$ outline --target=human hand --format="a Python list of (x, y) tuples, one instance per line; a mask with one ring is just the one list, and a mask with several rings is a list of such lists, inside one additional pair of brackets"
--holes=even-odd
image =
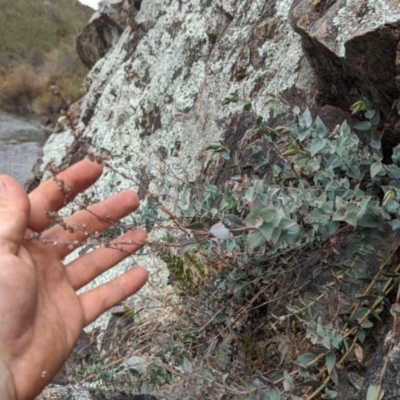
[[(102, 232), (112, 224), (135, 210), (140, 202), (134, 192), (126, 190), (69, 217), (64, 222), (69, 226), (78, 228), (70, 232), (58, 224), (49, 228), (50, 223), (45, 211), (57, 211), (78, 194), (93, 184), (101, 175), (103, 166), (85, 159), (39, 187), (28, 196), (14, 179), (4, 175), (0, 176), (0, 393), (1, 400), (26, 400), (35, 398), (63, 365), (76, 343), (84, 326), (88, 325), (104, 312), (138, 291), (146, 283), (148, 275), (146, 270), (140, 267), (133, 268), (114, 280), (78, 296), (76, 291), (141, 247), (146, 239), (146, 232), (142, 230), (131, 231), (114, 240), (120, 249), (101, 247), (84, 255), (65, 266), (61, 260), (72, 251), (71, 247), (59, 243), (84, 243), (87, 237), (82, 226), (91, 232)], [(25, 240), (35, 232), (43, 232), (40, 240)], [(68, 197), (59, 186), (61, 180), (69, 191)]]

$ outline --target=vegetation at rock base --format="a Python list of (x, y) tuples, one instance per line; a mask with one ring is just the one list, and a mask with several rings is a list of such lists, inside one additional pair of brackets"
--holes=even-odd
[[(329, 132), (323, 121), (272, 94), (266, 99), (264, 111), (256, 113), (250, 103), (244, 103), (243, 109), (254, 118), (254, 130), (241, 143), (255, 161), (253, 173), (244, 172), (238, 151), (229, 149), (223, 141), (211, 143), (207, 149), (220, 156), (232, 173), (228, 180), (218, 185), (207, 180), (203, 183), (179, 180), (168, 170), (162, 171), (158, 181), (151, 174), (154, 186), (133, 222), (125, 227), (146, 226), (148, 231), (166, 232), (162, 240), (149, 241), (148, 248), (163, 259), (181, 291), (182, 305), (166, 304), (161, 311), (179, 308), (179, 320), (170, 322), (141, 319), (140, 311), (135, 312), (129, 339), (135, 354), (144, 361), (134, 367), (126, 368), (117, 348), (105, 359), (99, 354), (71, 372), (76, 382), (97, 384), (100, 390), (135, 392), (148, 385), (161, 386), (175, 378), (187, 381), (203, 399), (239, 398), (244, 399), (337, 399), (341, 383), (348, 373), (348, 363), (362, 363), (375, 328), (385, 321), (392, 327), (384, 346), (391, 350), (397, 333), (400, 304), (398, 246), (388, 252), (377, 268), (367, 274), (366, 259), (377, 251), (376, 242), (382, 232), (388, 236), (400, 227), (400, 147), (393, 148), (392, 163), (384, 165), (378, 129), (381, 116), (367, 99), (353, 104), (352, 113), (362, 116), (362, 121), (351, 128), (345, 121)], [(384, 392), (383, 379), (388, 363), (384, 361), (379, 379), (369, 384), (367, 400), (381, 399)], [(314, 291), (309, 288), (317, 269), (323, 283)], [(240, 99), (236, 92), (224, 99), (224, 104), (239, 103)], [(271, 116), (281, 118), (282, 124), (272, 128), (267, 122)], [(323, 299), (330, 299), (322, 311), (318, 308)], [(115, 168), (106, 163), (110, 170), (118, 174)]]
[(92, 14), (93, 10), (76, 0), (62, 1), (41, 1), (18, 0), (12, 1), (0, 0), (0, 13), (2, 20), (0, 27), (0, 35), (2, 39), (0, 45), (0, 106), (5, 109), (21, 111), (33, 111), (39, 113), (51, 113), (59, 110), (60, 106), (50, 94), (49, 89), (52, 84), (62, 87), (65, 98), (72, 102), (81, 97), (81, 82), (87, 71), (76, 54), (75, 47), (75, 38), (86, 24)]

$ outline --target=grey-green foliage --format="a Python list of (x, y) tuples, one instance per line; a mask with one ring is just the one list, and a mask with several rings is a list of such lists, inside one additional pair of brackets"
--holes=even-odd
[[(354, 254), (340, 266), (332, 265), (336, 276), (344, 275), (354, 267), (363, 263), (363, 257), (373, 250), (370, 240), (388, 224), (394, 229), (400, 229), (400, 147), (393, 149), (392, 164), (385, 164), (377, 128), (380, 122), (380, 115), (367, 100), (353, 104), (353, 113), (363, 113), (364, 120), (352, 128), (364, 134), (365, 139), (360, 139), (345, 121), (330, 132), (319, 117), (313, 118), (309, 110), (303, 112), (273, 95), (268, 95), (263, 113), (254, 114), (254, 133), (247, 143), (256, 164), (254, 176), (244, 173), (238, 152), (229, 148), (223, 141), (212, 142), (208, 147), (228, 162), (232, 172), (230, 179), (219, 186), (207, 180), (202, 184), (179, 181), (176, 185), (172, 213), (181, 230), (185, 230), (188, 236), (177, 244), (172, 236), (165, 241), (179, 248), (181, 253), (201, 251), (211, 263), (228, 260), (215, 278), (203, 286), (208, 289), (201, 298), (199, 304), (205, 319), (199, 326), (231, 325), (244, 304), (253, 305), (253, 299), (290, 264), (285, 251), (292, 249), (302, 249), (305, 244), (310, 246), (335, 234), (341, 226), (349, 225), (356, 232), (349, 238)], [(299, 375), (304, 379), (309, 378), (309, 369), (324, 361), (334, 386), (339, 382), (335, 367), (337, 350), (349, 346), (341, 334), (338, 320), (324, 326), (320, 320), (306, 322), (310, 340), (315, 352), (301, 355), (296, 363), (300, 369)], [(355, 334), (362, 344), (369, 328), (356, 320), (361, 316), (357, 314), (352, 317), (343, 316), (343, 322), (357, 327)], [(290, 376), (270, 378), (270, 382), (283, 382), (283, 391), (293, 390)], [(281, 390), (274, 386), (260, 389), (267, 398), (279, 398)], [(282, 126), (271, 128), (267, 123), (270, 114), (287, 120)], [(337, 398), (337, 392), (329, 386), (323, 388), (325, 398)], [(235, 92), (224, 100), (224, 104), (239, 103), (239, 96)], [(310, 380), (302, 382), (302, 386), (320, 387), (322, 382)], [(156, 224), (157, 217), (143, 207), (142, 219), (151, 214)], [(161, 181), (158, 192), (168, 194), (165, 183)], [(245, 112), (252, 112), (252, 105), (247, 103), (243, 107)]]
[[(220, 299), (233, 293), (236, 303), (241, 304), (257, 290), (257, 285), (262, 283), (266, 256), (279, 255), (278, 270), (284, 270), (286, 261), (283, 251), (324, 240), (335, 234), (341, 226), (349, 225), (357, 231), (350, 238), (355, 257), (346, 261), (340, 266), (334, 266), (336, 275), (342, 275), (361, 263), (364, 256), (374, 250), (369, 240), (388, 224), (394, 229), (400, 228), (400, 169), (397, 164), (400, 159), (400, 148), (394, 148), (392, 165), (384, 164), (380, 140), (370, 140), (377, 135), (377, 125), (380, 121), (379, 113), (366, 101), (357, 102), (352, 108), (354, 113), (362, 113), (368, 124), (359, 123), (354, 127), (367, 135), (363, 142), (352, 130), (346, 121), (330, 132), (319, 117), (313, 119), (309, 109), (301, 113), (298, 107), (293, 108), (274, 95), (268, 95), (262, 115), (254, 113), (254, 133), (249, 142), (251, 153), (256, 163), (256, 170), (268, 169), (264, 175), (247, 175), (243, 172), (238, 152), (230, 149), (223, 141), (211, 143), (208, 149), (220, 154), (223, 159), (231, 163), (232, 176), (228, 181), (218, 186), (206, 180), (204, 184), (177, 181), (171, 213), (175, 219), (187, 232), (187, 238), (181, 242), (181, 253), (201, 251), (206, 256), (229, 258), (229, 265), (236, 270), (222, 271), (216, 298)], [(158, 218), (150, 202), (148, 207), (142, 207), (141, 222), (146, 221), (149, 231)], [(276, 128), (269, 127), (266, 122), (270, 114), (286, 119), (286, 123)], [(159, 193), (168, 195), (168, 187), (163, 180), (159, 185)], [(238, 103), (239, 97), (233, 93), (224, 103)], [(250, 284), (247, 275), (250, 265), (254, 281)], [(222, 311), (215, 320), (225, 321), (226, 314)], [(261, 146), (258, 140), (262, 137), (267, 140), (267, 146)], [(251, 113), (252, 106), (245, 103), (244, 110)], [(174, 238), (168, 237), (167, 244), (174, 243)]]
[[(330, 132), (319, 117), (313, 119), (309, 110), (301, 113), (297, 107), (292, 109), (279, 99), (272, 96), (268, 100), (268, 111), (272, 111), (275, 115), (283, 113), (291, 117), (286, 125), (273, 129), (257, 128), (255, 134), (264, 133), (280, 152), (281, 161), (269, 167), (271, 171), (261, 178), (250, 178), (247, 187), (230, 194), (222, 191), (218, 192), (221, 199), (217, 213), (222, 221), (227, 210), (243, 217), (243, 223), (252, 230), (245, 233), (245, 241), (249, 250), (257, 248), (266, 243), (278, 249), (297, 246), (303, 242), (312, 242), (318, 239), (326, 239), (337, 231), (343, 222), (356, 228), (383, 229), (387, 222), (395, 229), (399, 228), (400, 169), (397, 164), (400, 154), (400, 149), (396, 148), (393, 154), (393, 164), (384, 165), (380, 140), (369, 140), (367, 145), (363, 145), (346, 121)], [(365, 125), (357, 124), (356, 128), (365, 132), (371, 137), (375, 122), (379, 123), (377, 111), (369, 109), (364, 113), (373, 119), (368, 120), (368, 132)], [(210, 144), (209, 149), (220, 152), (225, 159), (235, 158), (235, 152), (231, 152), (222, 141)], [(253, 145), (253, 153), (265, 166), (270, 160), (269, 153), (263, 155), (259, 146)], [(383, 203), (378, 195), (381, 189), (386, 193)], [(259, 126), (265, 118), (257, 116), (256, 120)], [(244, 216), (243, 205), (247, 206), (249, 213)], [(242, 175), (232, 179), (244, 179)]]

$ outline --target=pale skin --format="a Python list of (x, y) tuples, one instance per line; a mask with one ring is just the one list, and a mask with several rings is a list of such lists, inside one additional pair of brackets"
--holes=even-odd
[[(65, 205), (66, 197), (55, 179), (51, 179), (36, 189), (28, 196), (17, 182), (9, 176), (0, 175), (0, 399), (5, 400), (33, 400), (52, 379), (73, 349), (83, 328), (109, 309), (135, 293), (146, 283), (148, 276), (147, 271), (140, 267), (133, 268), (114, 280), (80, 295), (76, 292), (96, 277), (139, 249), (146, 239), (146, 232), (140, 229), (128, 232), (115, 240), (122, 251), (107, 247), (101, 247), (84, 255), (67, 265), (63, 265), (62, 259), (72, 251), (68, 246), (58, 243), (84, 242), (87, 238), (82, 230), (68, 231), (57, 225), (50, 227), (46, 211), (58, 211)], [(125, 190), (91, 207), (90, 211), (82, 210), (67, 219), (66, 224), (72, 226), (87, 226), (87, 230), (102, 232), (115, 222), (134, 211), (139, 205), (138, 197), (133, 191)], [(58, 176), (70, 190), (73, 197), (93, 184), (101, 175), (103, 166), (85, 159), (69, 168)], [(42, 237), (51, 243), (46, 244), (39, 240), (25, 240), (34, 232), (43, 232)]]

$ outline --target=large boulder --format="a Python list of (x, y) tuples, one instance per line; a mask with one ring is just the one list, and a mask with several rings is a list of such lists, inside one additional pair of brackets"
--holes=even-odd
[(299, 0), (294, 2), (290, 15), (292, 26), (301, 37), (304, 52), (318, 78), (318, 105), (329, 104), (347, 110), (354, 102), (363, 97), (369, 98), (384, 117), (382, 126), (384, 151), (390, 156), (392, 148), (397, 145), (399, 139), (397, 134), (400, 123), (398, 104), (400, 87), (399, 74), (400, 5), (396, 2), (365, 0), (354, 2), (344, 0), (322, 1)]
[[(226, 137), (228, 144), (236, 147), (251, 125), (249, 118), (240, 111), (241, 107), (221, 107), (221, 101), (227, 94), (236, 91), (253, 100), (257, 108), (262, 106), (268, 92), (286, 92), (291, 100), (316, 107), (314, 91), (308, 86), (315, 78), (313, 71), (303, 54), (300, 37), (292, 28), (288, 20), (290, 5), (287, 1), (220, 1), (212, 2), (196, 1), (186, 2), (144, 0), (132, 23), (123, 31), (119, 40), (94, 66), (88, 76), (89, 90), (81, 106), (81, 120), (77, 127), (81, 142), (90, 143), (94, 152), (108, 156), (113, 169), (107, 169), (103, 177), (88, 195), (98, 200), (128, 186), (145, 195), (145, 177), (154, 168), (153, 172), (167, 168), (180, 178), (193, 180), (205, 174), (216, 176), (222, 171), (218, 160), (203, 151), (208, 143), (218, 138)], [(140, 257), (137, 262), (149, 268), (152, 284), (143, 289), (140, 295), (131, 299), (129, 306), (148, 309), (164, 302), (165, 297), (170, 302), (177, 301), (173, 290), (168, 283), (169, 272), (162, 261), (151, 255)], [(49, 161), (45, 154), (61, 155), (64, 141), (71, 147), (72, 133), (68, 138), (60, 134), (50, 140), (44, 150), (44, 164)], [(124, 262), (95, 281), (95, 285), (116, 276), (128, 267), (130, 262)], [(156, 231), (149, 240), (159, 239)], [(96, 322), (105, 328), (106, 320)], [(152, 287), (159, 288), (155, 294)], [(150, 182), (150, 190), (155, 189)]]
[(82, 61), (88, 68), (92, 68), (94, 64), (108, 52), (117, 42), (123, 31), (134, 18), (138, 9), (140, 9), (140, 1), (136, 0), (104, 0), (99, 2), (98, 6), (98, 10), (92, 17), (88, 24), (78, 36), (76, 42), (76, 46), (78, 54)]

